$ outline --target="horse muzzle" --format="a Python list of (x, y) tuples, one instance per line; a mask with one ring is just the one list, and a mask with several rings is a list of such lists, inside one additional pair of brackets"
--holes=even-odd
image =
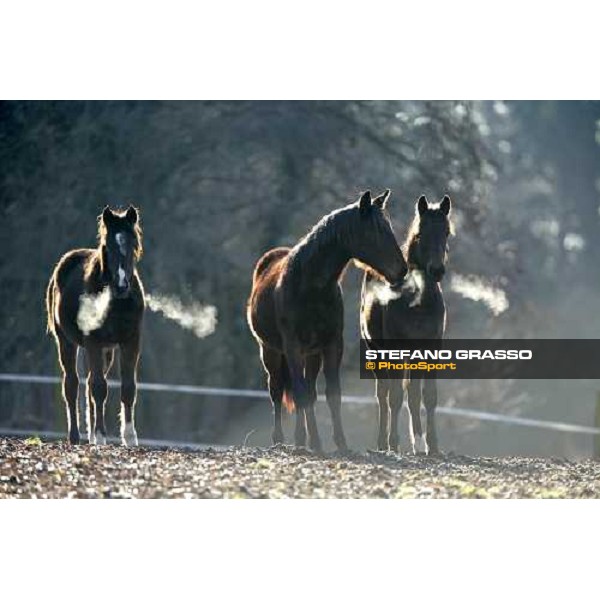
[(441, 281), (445, 274), (445, 268), (443, 265), (437, 266), (433, 266), (429, 265), (427, 269), (427, 274), (433, 279), (437, 282)]
[(131, 285), (128, 283), (124, 285), (116, 285), (114, 289), (114, 297), (117, 299), (123, 299), (129, 297), (131, 290)]
[(407, 265), (405, 263), (395, 274), (391, 276), (386, 278), (392, 286), (402, 283), (408, 271)]

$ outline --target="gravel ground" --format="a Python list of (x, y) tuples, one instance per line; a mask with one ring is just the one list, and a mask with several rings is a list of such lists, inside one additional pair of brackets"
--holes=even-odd
[(434, 458), (378, 453), (347, 456), (319, 456), (304, 450), (283, 446), (268, 448), (232, 448), (221, 450), (184, 451), (169, 449), (129, 449), (114, 445), (102, 447), (71, 447), (64, 443), (42, 443), (37, 440), (0, 439), (0, 498), (581, 498), (600, 497), (600, 462), (591, 460), (573, 462), (563, 459), (528, 458), (474, 458), (452, 455)]

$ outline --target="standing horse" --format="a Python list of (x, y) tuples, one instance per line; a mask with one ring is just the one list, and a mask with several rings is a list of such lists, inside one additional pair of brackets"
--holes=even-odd
[[(364, 275), (361, 302), (361, 332), (368, 345), (370, 340), (382, 339), (429, 340), (442, 340), (446, 322), (446, 310), (440, 282), (444, 274), (448, 255), (447, 241), (452, 229), (450, 220), (451, 200), (446, 195), (439, 205), (429, 205), (424, 195), (417, 202), (415, 218), (410, 229), (405, 248), (409, 270), (407, 276), (398, 289), (390, 288), (376, 273), (367, 269)], [(414, 453), (434, 454), (439, 452), (435, 419), (435, 409), (437, 405), (437, 385), (435, 371), (424, 376), (418, 371), (411, 371), (404, 376), (403, 387), (408, 397), (411, 445)], [(379, 406), (379, 424), (378, 449), (396, 451), (398, 446), (398, 415), (403, 399), (399, 383), (395, 379), (376, 379), (376, 394)], [(426, 407), (427, 421), (427, 435), (423, 437), (420, 414), (421, 399)]]
[(250, 328), (259, 345), (261, 358), (268, 378), (268, 387), (274, 410), (273, 443), (280, 443), (284, 440), (281, 419), (282, 402), (290, 411), (296, 408), (295, 444), (299, 446), (305, 445), (308, 432), (310, 448), (320, 452), (321, 446), (314, 410), (316, 398), (316, 380), (322, 365), (326, 382), (326, 396), (332, 418), (334, 440), (339, 450), (347, 450), (341, 417), (341, 391), (339, 370), (343, 352), (343, 304), (340, 279), (347, 263), (353, 258), (365, 263), (391, 282), (399, 281), (406, 273), (406, 263), (395, 238), (385, 206), (390, 193), (388, 189), (380, 196), (372, 199), (369, 191), (365, 192), (358, 201), (327, 215), (293, 248), (275, 248), (263, 255), (255, 267), (251, 294), (247, 306), (247, 317)]
[(54, 269), (47, 290), (46, 301), (48, 330), (55, 337), (63, 376), (63, 396), (66, 403), (69, 439), (73, 445), (80, 441), (78, 407), (79, 382), (76, 365), (79, 346), (85, 349), (87, 372), (87, 427), (90, 443), (106, 444), (106, 433), (104, 411), (107, 394), (106, 376), (112, 364), (115, 346), (120, 348), (121, 402), (121, 437), (124, 445), (136, 446), (138, 442), (134, 422), (137, 369), (140, 352), (141, 325), (144, 309), (144, 291), (135, 266), (142, 254), (142, 236), (137, 209), (131, 206), (126, 212), (114, 212), (106, 207), (99, 218), (99, 247), (95, 249), (76, 249), (65, 254)]

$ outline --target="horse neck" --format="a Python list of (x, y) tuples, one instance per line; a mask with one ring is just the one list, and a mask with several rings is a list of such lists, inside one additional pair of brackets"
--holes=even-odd
[(106, 269), (103, 265), (102, 256), (102, 245), (96, 249), (96, 250), (90, 257), (85, 270), (85, 288), (88, 293), (96, 293), (102, 290), (109, 282), (108, 273)]
[(420, 264), (418, 256), (418, 240), (414, 240), (409, 243), (407, 252), (408, 260), (408, 276), (413, 276), (417, 274), (423, 280), (422, 298), (426, 301), (429, 299), (434, 297), (441, 289), (441, 284), (432, 277), (426, 273), (425, 265)]
[(306, 240), (295, 248), (288, 263), (288, 269), (300, 286), (313, 288), (318, 287), (325, 288), (329, 286), (335, 286), (343, 273), (344, 269), (351, 257), (338, 241), (334, 239), (319, 239), (319, 235)]

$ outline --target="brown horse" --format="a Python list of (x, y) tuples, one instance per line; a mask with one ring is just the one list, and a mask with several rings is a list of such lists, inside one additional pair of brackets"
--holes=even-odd
[(121, 437), (124, 445), (133, 446), (138, 444), (134, 421), (137, 369), (140, 352), (141, 325), (144, 309), (144, 291), (135, 266), (142, 254), (142, 236), (137, 208), (131, 207), (126, 212), (114, 212), (106, 207), (99, 218), (99, 247), (95, 249), (76, 249), (65, 254), (54, 269), (47, 290), (46, 299), (48, 330), (55, 337), (63, 376), (63, 395), (67, 409), (67, 418), (70, 442), (76, 445), (80, 441), (78, 407), (79, 382), (76, 365), (79, 346), (85, 349), (87, 372), (87, 427), (90, 443), (106, 444), (104, 409), (107, 392), (106, 376), (112, 364), (115, 347), (120, 348), (121, 402)]
[(268, 387), (274, 410), (273, 443), (280, 443), (284, 440), (281, 419), (282, 401), (288, 409), (296, 408), (295, 444), (301, 446), (305, 445), (308, 432), (310, 448), (320, 451), (321, 445), (314, 412), (316, 397), (316, 379), (322, 365), (326, 382), (326, 397), (332, 416), (334, 440), (339, 450), (347, 450), (341, 417), (341, 391), (339, 370), (343, 352), (343, 305), (340, 279), (346, 265), (353, 257), (374, 269), (390, 282), (400, 281), (406, 273), (407, 266), (392, 229), (385, 207), (390, 192), (388, 190), (373, 200), (369, 191), (365, 192), (358, 201), (327, 215), (293, 248), (275, 248), (264, 254), (257, 264), (253, 276), (253, 285), (247, 308), (248, 323), (259, 345), (261, 357), (268, 379)]
[[(447, 241), (451, 231), (450, 213), (451, 203), (449, 196), (445, 196), (439, 205), (429, 205), (424, 195), (417, 202), (415, 218), (410, 229), (405, 248), (409, 270), (407, 277), (398, 288), (390, 287), (374, 271), (366, 270), (363, 282), (361, 305), (361, 334), (369, 346), (369, 340), (385, 339), (406, 340), (442, 340), (446, 322), (446, 310), (440, 282), (445, 272), (448, 253)], [(414, 453), (439, 453), (435, 417), (435, 409), (437, 405), (437, 384), (435, 374), (423, 376), (416, 370), (404, 376), (403, 386), (408, 398), (411, 444)], [(403, 400), (399, 382), (393, 379), (376, 379), (376, 394), (379, 406), (379, 424), (378, 449), (396, 451), (398, 446), (398, 416)], [(420, 414), (422, 398), (427, 412), (427, 437), (423, 437)]]

